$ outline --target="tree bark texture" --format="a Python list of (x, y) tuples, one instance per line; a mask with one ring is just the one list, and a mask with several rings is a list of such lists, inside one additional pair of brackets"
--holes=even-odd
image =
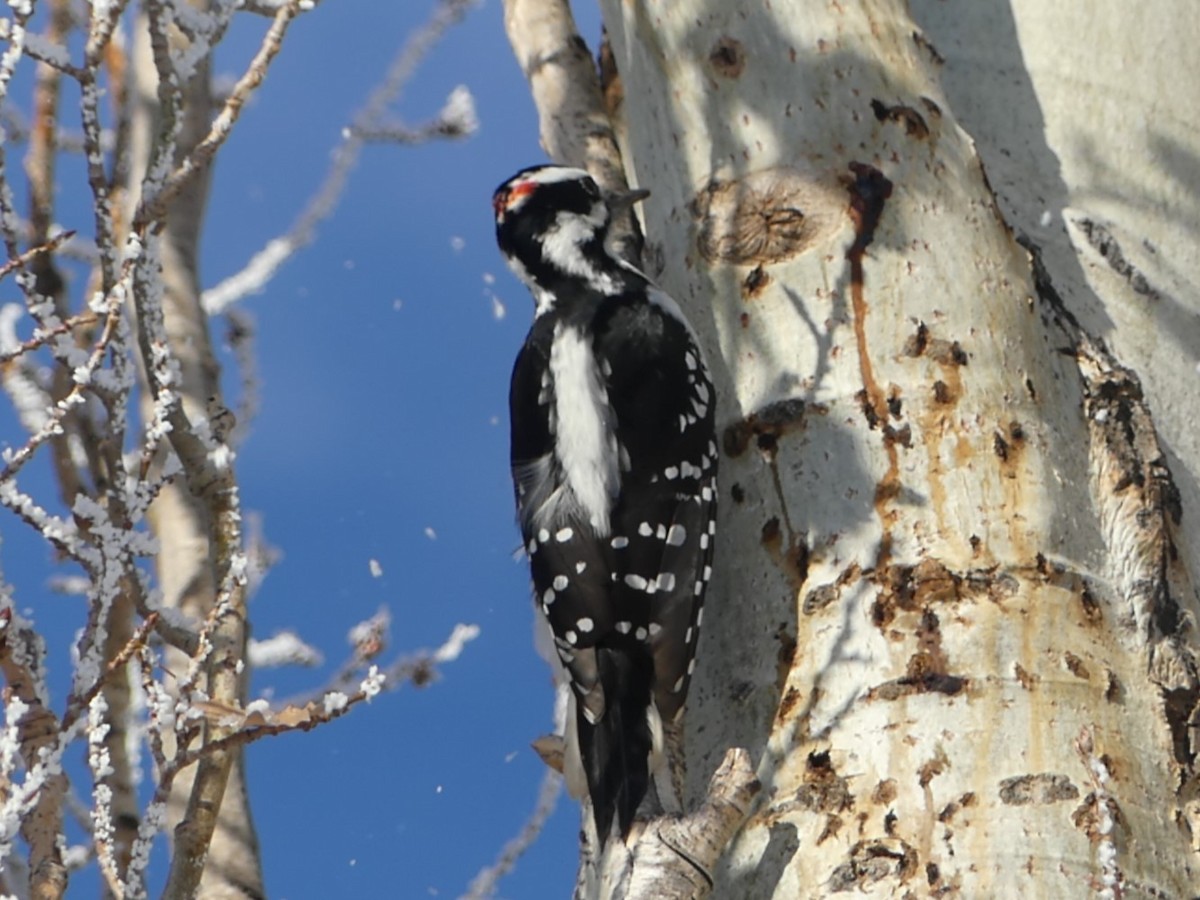
[[(173, 781), (168, 803), (168, 826), (177, 855), (193, 844), (208, 849), (203, 857), (173, 865), (167, 896), (192, 890), (179, 888), (179, 876), (199, 883), (197, 896), (210, 900), (235, 900), (265, 896), (258, 844), (245, 784), (241, 749), (233, 748), (232, 759), (215, 761), (219, 770), (210, 787), (196, 791), (197, 774), (213, 769), (211, 756), (184, 770)], [(200, 172), (170, 201), (161, 238), (164, 328), (179, 368), (182, 411), (192, 423), (207, 423), (213, 410), (222, 410), (218, 365), (212, 349), (208, 318), (200, 304), (199, 244), (210, 177), (208, 170)], [(213, 613), (219, 579), (214, 520), (209, 505), (194, 491), (186, 478), (165, 484), (148, 513), (161, 548), (156, 564), (164, 605), (186, 612), (196, 624)], [(134, 187), (142, 181), (164, 124), (159, 99), (159, 76), (144, 14), (136, 31), (132, 62), (136, 99), (132, 121), (130, 176)], [(216, 108), (211, 93), (209, 58), (203, 57), (181, 87), (183, 102), (176, 160), (180, 160), (208, 134)], [(191, 661), (183, 652), (167, 647), (166, 657), (178, 684), (186, 678)], [(170, 33), (172, 59), (185, 55), (190, 42), (179, 32)], [(143, 390), (143, 416), (148, 422), (152, 415), (153, 391)], [(199, 827), (212, 834), (211, 844), (203, 836), (189, 841), (188, 830)], [(218, 648), (244, 659), (244, 637), (232, 648)], [(131, 190), (130, 209), (139, 201), (136, 188)], [(236, 696), (222, 699), (229, 704), (245, 699)], [(219, 692), (208, 683), (207, 690), (214, 697)], [(167, 748), (169, 754), (184, 748)]]
[[(1005, 15), (917, 1), (917, 22), (902, 1), (818, 5), (777, 0), (765, 4), (603, 0), (605, 19), (623, 95), (618, 133), (630, 183), (653, 189), (645, 205), (647, 268), (690, 314), (713, 360), (724, 440), (717, 576), (688, 707), (689, 787), (698, 796), (729, 747), (747, 747), (764, 789), (715, 873), (714, 897), (914, 896), (1169, 897), (1194, 895), (1200, 876), (1195, 768), (1197, 544), (1183, 529), (1197, 509), (1194, 411), (1196, 275), (1195, 128), (1166, 113), (1154, 128), (1121, 130), (1133, 110), (1159, 108), (1168, 75), (1099, 76), (1094, 116), (1073, 109), (1066, 75), (1089, 39), (1126, 53), (1137, 31), (1078, 3), (1039, 11), (1020, 1)], [(1155, 72), (1184, 56), (1140, 47)], [(1178, 66), (1195, 94), (1196, 62)], [(1164, 442), (1151, 411), (1168, 422)]]

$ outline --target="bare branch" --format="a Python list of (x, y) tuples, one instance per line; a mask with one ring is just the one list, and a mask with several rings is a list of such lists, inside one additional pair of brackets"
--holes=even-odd
[[(76, 232), (73, 229), (59, 233), (38, 246), (32, 248), (5, 263), (0, 269), (0, 279), (27, 266), (32, 260), (43, 254), (53, 253), (63, 244), (75, 236)], [(45, 335), (41, 340), (45, 341)]]
[(219, 148), (224, 144), (250, 95), (262, 84), (269, 68), (281, 48), (283, 38), (293, 19), (299, 14), (302, 0), (290, 0), (280, 7), (254, 58), (225, 101), (223, 108), (214, 121), (208, 135), (195, 146), (156, 192), (146, 198), (134, 218), (134, 227), (163, 216), (169, 203), (196, 174), (208, 166)]
[(563, 778), (557, 771), (549, 770), (544, 773), (538, 792), (534, 810), (517, 835), (504, 845), (495, 862), (480, 871), (472, 881), (467, 891), (459, 900), (485, 900), (494, 896), (498, 889), (500, 880), (512, 870), (519, 859), (539, 837), (548, 819), (555, 809), (562, 790)]
[(247, 295), (262, 291), (285, 261), (315, 239), (317, 226), (335, 210), (351, 172), (356, 165), (365, 140), (362, 135), (371, 133), (384, 118), (388, 107), (393, 104), (425, 55), (449, 28), (461, 21), (475, 0), (440, 0), (430, 19), (407, 40), (394, 58), (383, 80), (371, 93), (366, 103), (343, 134), (343, 141), (334, 149), (332, 162), (323, 182), (300, 215), (286, 233), (270, 240), (240, 271), (204, 292), (203, 299), (204, 308), (210, 315), (219, 313)]

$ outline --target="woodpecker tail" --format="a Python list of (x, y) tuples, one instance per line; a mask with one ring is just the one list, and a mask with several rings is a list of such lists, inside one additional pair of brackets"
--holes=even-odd
[(577, 706), (577, 723), (580, 749), (601, 850), (605, 844), (616, 817), (622, 839), (628, 835), (637, 809), (649, 789), (650, 779), (650, 757), (653, 747), (653, 738), (648, 718), (653, 677), (653, 663), (648, 653), (597, 647), (599, 676), (605, 699), (604, 713), (596, 723), (588, 722), (582, 703)]

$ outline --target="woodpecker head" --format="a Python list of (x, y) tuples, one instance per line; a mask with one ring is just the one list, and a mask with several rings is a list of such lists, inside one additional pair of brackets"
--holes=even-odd
[(617, 264), (604, 248), (612, 213), (645, 197), (649, 192), (635, 191), (619, 195), (606, 195), (586, 171), (575, 168), (547, 165), (527, 168), (519, 172), (499, 187), (493, 196), (497, 241), (511, 268), (533, 291), (541, 309), (544, 294), (566, 279), (575, 278), (594, 283)]

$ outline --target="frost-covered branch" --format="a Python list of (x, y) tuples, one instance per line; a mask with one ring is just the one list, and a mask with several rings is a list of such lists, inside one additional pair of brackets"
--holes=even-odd
[[(193, 147), (157, 191), (146, 197), (134, 220), (135, 228), (141, 222), (161, 218), (168, 204), (198, 172), (206, 168), (229, 136), (245, 104), (251, 95), (264, 81), (269, 67), (281, 49), (283, 39), (291, 23), (301, 10), (304, 0), (291, 0), (281, 5), (255, 56), (226, 99), (207, 136)], [(159, 59), (160, 78), (164, 75), (165, 61)]]
[(11, 259), (0, 267), (0, 280), (13, 272), (21, 270), (27, 266), (38, 256), (55, 252), (66, 242), (75, 236), (76, 231), (63, 231), (42, 243), (18, 255), (15, 259)]
[[(326, 686), (285, 701), (287, 706), (306, 706), (329, 693), (351, 691), (362, 678), (362, 672), (368, 666), (376, 668), (374, 661), (387, 649), (390, 615), (385, 607), (375, 615), (351, 628), (348, 637), (353, 651)], [(388, 690), (395, 690), (409, 683), (416, 687), (424, 687), (436, 681), (439, 667), (457, 659), (469, 643), (479, 637), (480, 629), (478, 625), (461, 623), (456, 625), (444, 643), (438, 647), (420, 650), (402, 655), (380, 670)]]
[(436, 138), (463, 138), (471, 135), (479, 128), (473, 97), (465, 86), (460, 85), (452, 91), (438, 116), (423, 125), (411, 127), (398, 123), (381, 122), (356, 126), (353, 133), (366, 143), (420, 144)]
[(513, 869), (520, 858), (536, 841), (557, 805), (563, 786), (563, 779), (560, 773), (549, 768), (544, 774), (537, 795), (533, 811), (516, 836), (506, 843), (493, 863), (480, 871), (472, 881), (467, 891), (459, 900), (488, 900), (498, 892), (500, 880)]
[[(341, 141), (333, 151), (331, 164), (322, 183), (288, 231), (272, 239), (246, 263), (243, 269), (204, 292), (203, 307), (210, 315), (220, 313), (248, 295), (261, 292), (288, 258), (315, 240), (318, 225), (334, 211), (365, 143), (384, 126), (388, 108), (395, 102), (425, 56), (448, 29), (462, 20), (475, 0), (440, 0), (429, 20), (406, 41), (392, 61), (382, 81), (373, 89), (366, 103), (343, 133)], [(444, 122), (451, 118), (460, 132), (473, 122), (473, 108), (461, 94), (466, 89), (457, 89), (438, 119)]]
[[(242, 749), (253, 740), (328, 723), (387, 688), (426, 684), (478, 634), (475, 626), (459, 626), (442, 646), (382, 663), (387, 615), (356, 629), (352, 656), (329, 688), (277, 708), (245, 701), (246, 676), (254, 663), (319, 662), (319, 654), (290, 634), (249, 647), (244, 607), (273, 556), (243, 505), (233, 449), (259, 404), (250, 318), (231, 314), (229, 341), (241, 369), (242, 387), (236, 416), (223, 403), (209, 320), (200, 303), (197, 252), (212, 165), (284, 44), (289, 25), (317, 4), (304, 0), (92, 2), (14, 0), (0, 27), (0, 129), (0, 278), (16, 299), (0, 308), (0, 380), (23, 429), (0, 454), (0, 507), (33, 529), (68, 567), (48, 580), (82, 599), (85, 616), (76, 631), (70, 688), (56, 708), (44, 677), (44, 649), (35, 624), (18, 614), (10, 587), (0, 578), (0, 674), (6, 683), (0, 738), (0, 895), (48, 900), (65, 896), (71, 871), (96, 866), (111, 897), (147, 898), (151, 852), (167, 829), (173, 834), (164, 897), (262, 895), (260, 862), (240, 762)], [(389, 139), (383, 113), (434, 40), (466, 12), (466, 0), (442, 0), (430, 22), (404, 47), (368, 118), (353, 143)], [(213, 53), (241, 9), (272, 18), (255, 53), (231, 88), (215, 100), (209, 70)], [(470, 94), (456, 90), (436, 119), (418, 129), (446, 137), (467, 135), (476, 127)], [(90, 199), (91, 211), (60, 225), (66, 196)], [(58, 491), (44, 497), (37, 478), (48, 458)], [(73, 819), (87, 837), (70, 847), (64, 835)], [(25, 110), (8, 97), (14, 84), (30, 91)], [(83, 153), (84, 172), (59, 163), (69, 153)], [(10, 163), (15, 146), (23, 153), (24, 179)], [(83, 278), (69, 257), (91, 268)]]

